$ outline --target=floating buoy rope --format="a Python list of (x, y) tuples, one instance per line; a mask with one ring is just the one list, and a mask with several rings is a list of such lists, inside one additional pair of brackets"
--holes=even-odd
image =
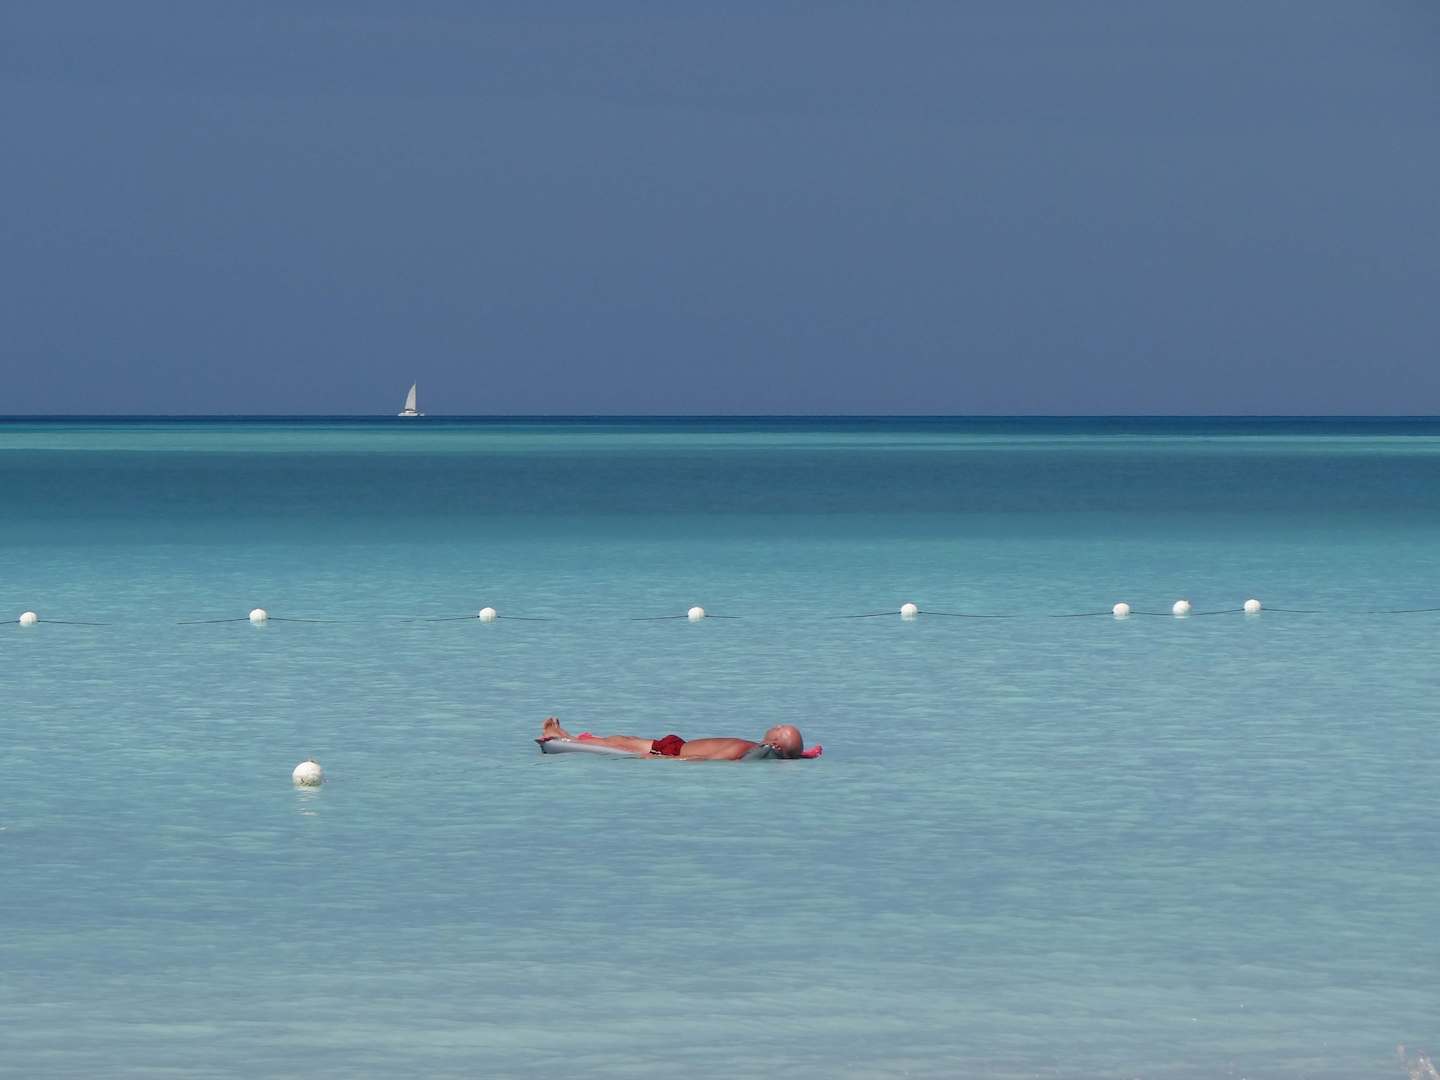
[[(970, 612), (927, 609), (908, 601), (897, 609), (829, 615), (814, 613), (814, 619), (847, 620), (901, 617), (906, 623), (928, 616), (952, 619), (981, 620), (1113, 618), (1120, 621), (1133, 616), (1182, 619), (1241, 614), (1254, 617), (1263, 613), (1317, 615), (1336, 614), (1382, 616), (1440, 613), (1440, 606), (1362, 609), (1358, 610), (1268, 607), (1252, 596), (1240, 606), (1196, 611), (1189, 600), (1179, 599), (1167, 610), (1136, 609), (1127, 602), (1117, 602), (1111, 609), (1070, 612)], [(191, 626), (250, 622), (258, 628), (273, 623), (332, 625), (371, 623), (373, 618), (334, 619), (273, 615), (266, 609), (256, 607), (246, 615), (216, 618), (178, 620), (174, 625)], [(410, 623), (493, 622), (557, 622), (556, 617), (503, 615), (495, 608), (486, 606), (473, 615), (435, 616), (391, 614), (384, 617)], [(737, 620), (753, 616), (716, 614), (696, 604), (681, 614), (618, 616), (622, 621), (635, 622)], [(44, 619), (44, 625), (106, 627), (114, 624), (104, 621)], [(32, 628), (43, 622), (35, 610), (25, 610), (15, 620), (20, 627)]]

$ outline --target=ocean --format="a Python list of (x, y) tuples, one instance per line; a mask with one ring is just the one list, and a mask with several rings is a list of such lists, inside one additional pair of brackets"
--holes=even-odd
[[(0, 431), (0, 879), (0, 1076), (917, 1078), (1404, 1078), (1400, 1055), (1440, 1053), (1440, 718), (1440, 447), (1440, 421), (1425, 419), (428, 419), (0, 420)], [(533, 740), (550, 714), (575, 731), (756, 737), (772, 723), (793, 722), (824, 754), (812, 762), (698, 763), (540, 755)], [(309, 756), (324, 765), (326, 785), (295, 789), (290, 770)]]

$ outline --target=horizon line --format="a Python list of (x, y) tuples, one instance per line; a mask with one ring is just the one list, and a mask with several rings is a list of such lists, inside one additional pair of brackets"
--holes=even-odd
[(477, 413), (433, 413), (411, 418), (387, 413), (61, 413), (0, 414), (0, 423), (20, 421), (104, 420), (266, 420), (283, 421), (316, 420), (381, 421), (405, 419), (411, 421), (438, 420), (516, 421), (617, 420), (642, 421), (712, 420), (762, 421), (777, 420), (1094, 420), (1117, 419), (1144, 420), (1437, 420), (1440, 414), (1412, 413), (1120, 413), (1034, 413)]

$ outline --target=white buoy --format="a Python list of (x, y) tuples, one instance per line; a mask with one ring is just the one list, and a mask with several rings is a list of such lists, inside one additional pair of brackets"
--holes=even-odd
[(1177, 617), (1186, 617), (1192, 612), (1192, 604), (1187, 600), (1182, 599), (1176, 601), (1172, 607), (1173, 614)]
[(1129, 617), (1131, 613), (1131, 606), (1127, 603), (1121, 602), (1115, 604), (1112, 609), (1112, 613), (1116, 619), (1124, 619)]
[(24, 626), (34, 626), (39, 620), (38, 614), (33, 611), (25, 611), (19, 616), (18, 621), (19, 625)]
[(690, 608), (687, 613), (688, 620), (692, 622), (698, 622), (706, 617), (706, 612), (704, 608), (697, 605)]
[(480, 621), (489, 623), (495, 621), (498, 617), (498, 612), (492, 607), (487, 606), (481, 609), (478, 613), (478, 617)]
[(1250, 615), (1255, 615), (1260, 613), (1262, 609), (1262, 604), (1258, 599), (1252, 598), (1245, 601), (1243, 607), (1245, 614)]
[(292, 782), (297, 786), (320, 786), (324, 781), (324, 775), (320, 764), (312, 759), (307, 759), (296, 766), (292, 773)]
[(913, 619), (920, 613), (917, 605), (911, 602), (906, 602), (900, 609), (900, 614), (903, 619)]
[(255, 625), (261, 625), (267, 622), (269, 617), (267, 611), (262, 608), (256, 608), (251, 611), (248, 616), (250, 622)]

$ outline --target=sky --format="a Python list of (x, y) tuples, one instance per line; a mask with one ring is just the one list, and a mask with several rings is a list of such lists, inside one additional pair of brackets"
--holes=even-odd
[(11, 0), (0, 9), (0, 414), (394, 414), (414, 381), (425, 412), (445, 414), (1440, 414), (1440, 5), (1427, 0), (1098, 2), (498, 2), (414, 3)]

